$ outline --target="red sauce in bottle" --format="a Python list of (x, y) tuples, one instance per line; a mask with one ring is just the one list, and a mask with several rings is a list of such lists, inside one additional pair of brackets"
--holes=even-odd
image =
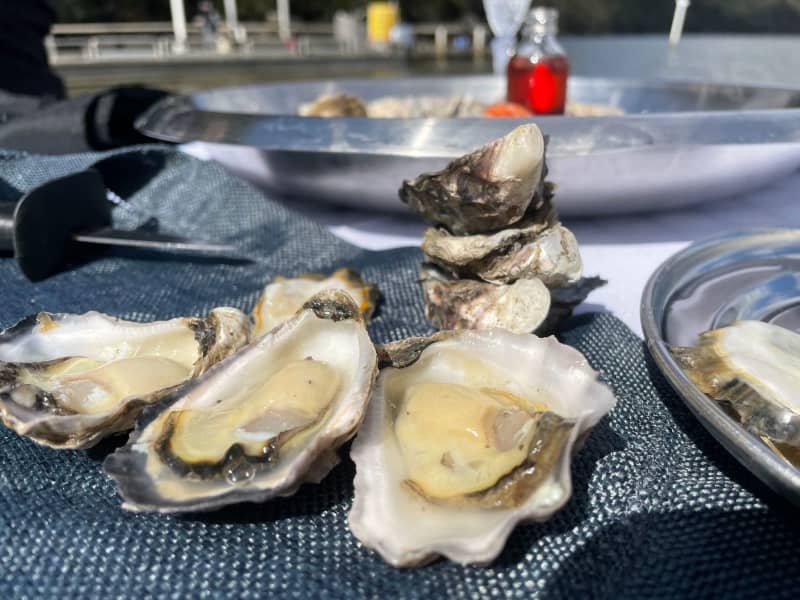
[(553, 55), (543, 57), (536, 62), (531, 62), (530, 57), (517, 55), (509, 61), (507, 73), (507, 101), (521, 104), (536, 114), (563, 114), (565, 109), (567, 81), (569, 70), (569, 62), (565, 55)]

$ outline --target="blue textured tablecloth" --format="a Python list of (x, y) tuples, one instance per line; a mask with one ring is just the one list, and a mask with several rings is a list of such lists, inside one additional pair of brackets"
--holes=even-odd
[[(112, 483), (101, 471), (102, 458), (122, 440), (108, 441), (89, 451), (57, 451), (43, 448), (0, 426), (0, 598), (76, 597), (370, 597), (381, 598), (578, 597), (718, 597), (797, 598), (800, 588), (800, 537), (795, 510), (776, 498), (737, 463), (702, 429), (671, 391), (647, 356), (643, 342), (611, 315), (584, 315), (571, 319), (559, 334), (562, 340), (579, 348), (615, 391), (619, 404), (591, 435), (574, 462), (574, 498), (549, 522), (518, 527), (500, 558), (490, 568), (465, 567), (443, 561), (415, 570), (394, 570), (356, 542), (346, 525), (352, 494), (353, 463), (346, 459), (320, 485), (304, 486), (295, 496), (259, 505), (239, 505), (204, 515), (170, 516), (124, 513)], [(251, 265), (234, 265), (114, 251), (34, 285), (23, 279), (12, 258), (0, 258), (0, 328), (36, 311), (79, 312), (93, 309), (140, 320), (204, 313), (214, 306), (232, 305), (248, 311), (265, 283), (275, 274), (293, 274), (352, 266), (380, 285), (384, 300), (369, 332), (377, 343), (428, 332), (416, 279), (420, 255), (415, 249), (372, 253), (347, 245), (317, 225), (289, 211), (218, 168), (166, 148), (150, 147), (101, 156), (39, 157), (0, 153), (0, 201), (13, 200), (33, 185), (105, 159), (101, 167), (109, 187), (136, 207), (136, 211), (116, 209), (119, 226), (133, 227), (147, 215), (156, 215), (164, 228), (190, 236), (234, 242), (258, 259)]]

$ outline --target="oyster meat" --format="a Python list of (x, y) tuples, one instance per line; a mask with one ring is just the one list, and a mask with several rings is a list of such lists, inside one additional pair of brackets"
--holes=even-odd
[(343, 268), (337, 270), (330, 275), (325, 275), (309, 273), (293, 278), (277, 276), (266, 286), (253, 311), (254, 328), (253, 335), (257, 338), (291, 317), (314, 295), (327, 289), (338, 289), (346, 291), (356, 302), (363, 317), (368, 323), (374, 311), (379, 297), (379, 291), (376, 285), (366, 282), (354, 270)]
[(93, 445), (109, 434), (130, 429), (144, 406), (157, 400), (174, 387), (199, 374), (246, 343), (249, 335), (249, 318), (234, 308), (216, 308), (206, 318), (178, 318), (166, 321), (147, 323), (128, 322), (95, 312), (78, 315), (39, 312), (0, 334), (0, 417), (6, 426), (42, 444), (57, 448), (84, 448)]
[(544, 197), (543, 180), (545, 173), (545, 139), (536, 124), (526, 124), (518, 127), (505, 136), (489, 143), (483, 147), (452, 162), (442, 171), (422, 175), (411, 181), (405, 181), (399, 192), (401, 200), (425, 219), (444, 226), (453, 234), (464, 235), (494, 231), (510, 226), (522, 219), (535, 197)]
[[(673, 355), (691, 380), (706, 394), (730, 407), (749, 431), (778, 445), (776, 449), (782, 454), (790, 453), (800, 458), (800, 439), (800, 334), (779, 326), (757, 321), (737, 321), (730, 325), (700, 334), (697, 345), (689, 348), (672, 348)], [(781, 451), (781, 445), (789, 446), (785, 452)]]
[(571, 493), (570, 461), (577, 442), (616, 404), (613, 396), (579, 352), (554, 340), (496, 330), (441, 332), (430, 338), (412, 338), (380, 348), (383, 368), (363, 424), (350, 451), (356, 465), (355, 494), (348, 524), (356, 537), (394, 566), (415, 566), (442, 555), (456, 562), (485, 564), (496, 558), (517, 522), (544, 520), (566, 503)]
[(540, 279), (521, 279), (510, 285), (500, 285), (469, 279), (452, 279), (434, 267), (424, 264), (420, 278), (425, 300), (425, 316), (436, 328), (445, 330), (502, 328), (517, 333), (531, 333), (547, 318), (551, 303), (551, 293)]
[(347, 293), (339, 290), (328, 290), (316, 295), (292, 318), (149, 409), (140, 420), (127, 445), (107, 458), (103, 468), (116, 481), (127, 510), (169, 512), (206, 510), (241, 501), (259, 501), (292, 494), (305, 481), (319, 482), (338, 461), (336, 449), (354, 434), (362, 420), (377, 371), (377, 359), (358, 307)]

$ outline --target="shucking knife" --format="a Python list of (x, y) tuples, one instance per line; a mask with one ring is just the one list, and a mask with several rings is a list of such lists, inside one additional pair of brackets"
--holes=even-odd
[(33, 189), (16, 202), (0, 202), (0, 251), (12, 251), (24, 275), (33, 281), (39, 281), (54, 273), (71, 258), (83, 253), (83, 246), (87, 244), (127, 247), (159, 251), (217, 257), (222, 260), (246, 261), (232, 246), (214, 242), (187, 239), (181, 236), (142, 229), (129, 231), (113, 229), (111, 225), (112, 203), (107, 200), (104, 182), (98, 171), (86, 170), (50, 181)]

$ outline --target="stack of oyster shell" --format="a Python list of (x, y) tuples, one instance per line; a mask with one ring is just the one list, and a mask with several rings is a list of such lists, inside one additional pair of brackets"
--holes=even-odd
[[(421, 280), (424, 292), (426, 317), (439, 329), (483, 329), (497, 327), (519, 333), (536, 331), (545, 321), (554, 303), (550, 290), (567, 288), (581, 281), (582, 264), (575, 236), (560, 223), (552, 204), (553, 186), (546, 182), (545, 139), (535, 123), (518, 127), (505, 136), (451, 163), (441, 171), (423, 175), (404, 183), (399, 193), (402, 200), (421, 216), (436, 225), (425, 231), (421, 245), (427, 261), (422, 267)], [(556, 300), (562, 313), (565, 304), (575, 304), (584, 298), (562, 293)]]

